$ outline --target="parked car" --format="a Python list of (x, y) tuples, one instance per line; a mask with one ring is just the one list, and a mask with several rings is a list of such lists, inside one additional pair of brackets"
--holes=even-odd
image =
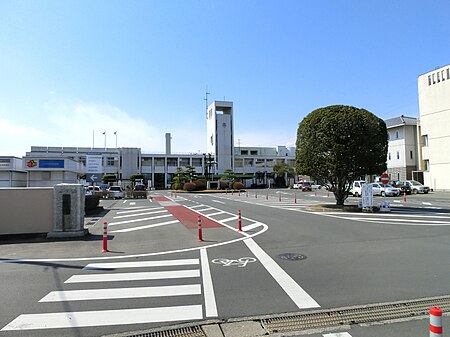
[(115, 199), (122, 199), (124, 196), (124, 192), (121, 186), (111, 186), (108, 190), (108, 196)]
[(411, 194), (412, 192), (412, 190), (410, 186), (401, 181), (397, 181), (392, 183), (393, 186), (400, 189), (402, 194), (406, 193), (407, 194)]
[(301, 191), (312, 191), (312, 183), (307, 181), (303, 181), (303, 182), (294, 183), (293, 188), (297, 189), (301, 189)]
[(422, 193), (426, 194), (430, 191), (430, 187), (427, 186), (420, 183), (420, 182), (413, 180), (407, 180), (405, 181), (401, 181), (401, 183), (410, 187), (413, 194)]
[(133, 192), (132, 194), (133, 198), (138, 198), (143, 197), (141, 198), (146, 198), (147, 196), (146, 188), (144, 184), (136, 184), (134, 187)]
[(399, 196), (401, 190), (388, 184), (378, 183), (372, 183), (372, 190), (374, 195), (389, 196)]
[(358, 197), (362, 195), (362, 185), (366, 183), (366, 181), (360, 180), (356, 181), (352, 181), (354, 182), (351, 184), (349, 193), (356, 197)]

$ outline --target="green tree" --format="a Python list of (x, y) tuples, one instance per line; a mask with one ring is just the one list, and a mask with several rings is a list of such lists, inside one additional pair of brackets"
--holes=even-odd
[(361, 109), (350, 106), (334, 105), (315, 110), (303, 119), (298, 128), (296, 146), (296, 169), (298, 173), (321, 178), (329, 182), (335, 197), (337, 205), (343, 205), (348, 195), (350, 184), (353, 180), (365, 175), (380, 174), (385, 171), (387, 167), (386, 162), (388, 143), (386, 126), (384, 121), (365, 109)]
[(273, 169), (273, 174), (275, 174), (275, 182), (277, 186), (281, 186), (286, 187), (286, 179), (284, 178), (291, 178), (295, 176), (294, 168), (283, 162), (278, 163), (274, 164)]
[(107, 184), (111, 182), (116, 182), (117, 180), (117, 178), (115, 174), (104, 174), (102, 178), (102, 182), (105, 184)]
[(187, 165), (189, 166), (186, 166), (186, 171), (185, 169), (184, 173), (187, 178), (189, 182), (192, 182), (197, 176), (196, 172), (195, 167), (191, 166)]
[(184, 184), (187, 180), (186, 175), (182, 168), (181, 167), (177, 167), (177, 170), (174, 175), (173, 179), (173, 183), (172, 188), (176, 190), (180, 190), (184, 188), (183, 187)]
[(144, 175), (142, 174), (132, 174), (129, 179), (134, 183), (137, 181), (144, 181)]

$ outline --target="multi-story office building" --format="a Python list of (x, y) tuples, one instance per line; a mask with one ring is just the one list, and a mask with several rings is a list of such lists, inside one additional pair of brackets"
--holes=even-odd
[(418, 76), (418, 91), (420, 115), (419, 140), (420, 151), (421, 157), (419, 163), (419, 169), (423, 171), (424, 183), (435, 190), (450, 190), (450, 179), (449, 175), (450, 169), (450, 71), (450, 65), (448, 65)]

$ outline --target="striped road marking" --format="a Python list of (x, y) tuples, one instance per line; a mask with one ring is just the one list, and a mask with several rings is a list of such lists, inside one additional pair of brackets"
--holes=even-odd
[(144, 287), (122, 288), (98, 289), (77, 290), (61, 291), (52, 291), (38, 302), (52, 302), (75, 301), (92, 300), (115, 299), (137, 298), (156, 297), (174, 296), (193, 295), (197, 295), (201, 294), (201, 284), (193, 284), (189, 285), (165, 286)]
[(130, 232), (145, 229), (162, 226), (176, 223), (180, 223), (179, 222), (178, 220), (173, 220), (171, 221), (154, 224), (147, 225), (136, 227), (129, 228), (118, 230), (113, 231), (110, 233)]
[(172, 266), (199, 265), (199, 259), (179, 259), (177, 260), (165, 260), (153, 261), (131, 262), (124, 262), (102, 263), (92, 263), (87, 265), (82, 269), (108, 269), (131, 268), (144, 268), (151, 267)]
[(186, 270), (166, 271), (146, 272), (124, 273), (97, 274), (89, 275), (73, 275), (63, 283), (77, 283), (100, 282), (130, 281), (143, 280), (172, 279), (185, 278), (200, 277), (200, 270)]
[(137, 219), (121, 221), (117, 222), (112, 222), (107, 225), (109, 226), (119, 225), (123, 224), (139, 222), (150, 220), (153, 220), (163, 218), (170, 217), (173, 215), (169, 214), (165, 214), (167, 215), (162, 215), (150, 217)]
[(131, 214), (121, 215), (113, 217), (113, 219), (117, 219), (131, 217), (146, 215), (161, 213), (167, 213), (167, 211), (165, 210), (157, 210), (155, 211), (140, 213)]
[(182, 321), (202, 319), (203, 315), (202, 305), (190, 305), (186, 306), (179, 306), (155, 308), (131, 309), (115, 310), (93, 311), (71, 312), (36, 314), (25, 314), (21, 315), (0, 330), (2, 331), (23, 330), (25, 326), (27, 330), (43, 329), (66, 328), (101, 326), (151, 323), (165, 321)]
[(339, 333), (334, 333), (328, 334), (324, 334), (323, 337), (353, 337), (347, 332), (341, 332)]

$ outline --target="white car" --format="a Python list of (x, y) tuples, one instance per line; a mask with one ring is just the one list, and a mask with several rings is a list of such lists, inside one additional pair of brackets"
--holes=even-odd
[(109, 197), (116, 199), (122, 199), (124, 196), (124, 192), (121, 186), (112, 186), (108, 189)]
[(358, 197), (362, 195), (362, 187), (366, 182), (367, 181), (359, 180), (357, 181), (353, 181), (353, 183), (351, 184), (349, 193), (356, 197)]
[(374, 195), (389, 196), (396, 196), (400, 195), (402, 189), (396, 188), (388, 184), (378, 183), (372, 183), (372, 190)]

